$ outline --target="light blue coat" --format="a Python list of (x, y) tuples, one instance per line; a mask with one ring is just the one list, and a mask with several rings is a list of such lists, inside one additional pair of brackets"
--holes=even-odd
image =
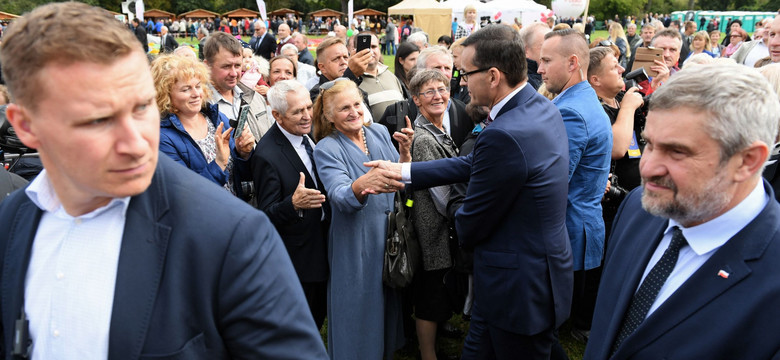
[(328, 259), (331, 271), (328, 286), (328, 353), (333, 360), (353, 359), (358, 360), (388, 358), (392, 359), (393, 352), (402, 345), (404, 340), (398, 292), (383, 286), (382, 279), (384, 240), (387, 223), (387, 213), (393, 209), (393, 194), (369, 195), (364, 203), (360, 203), (352, 192), (351, 185), (358, 178), (368, 172), (369, 168), (363, 166), (363, 162), (374, 160), (399, 161), (399, 156), (392, 144), (386, 128), (378, 123), (364, 128), (370, 156), (366, 156), (352, 141), (338, 131), (319, 141), (315, 148), (314, 156), (318, 173), (329, 197), (332, 215), (328, 244)]
[(552, 101), (560, 111), (568, 135), (569, 151), (569, 183), (566, 222), (573, 253), (574, 270), (588, 270), (600, 266), (604, 251), (605, 229), (602, 214), (601, 200), (605, 190), (610, 167), (611, 153), (613, 140), (610, 121), (602, 107), (594, 90), (586, 80), (569, 88)]

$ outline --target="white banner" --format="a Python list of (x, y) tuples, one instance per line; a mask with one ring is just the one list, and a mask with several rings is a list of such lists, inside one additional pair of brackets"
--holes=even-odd
[(141, 20), (144, 20), (144, 15), (145, 9), (144, 5), (143, 0), (137, 0), (135, 8), (136, 8), (136, 17)]
[(348, 3), (348, 24), (346, 24), (347, 29), (349, 29), (351, 24), (352, 24), (353, 18), (353, 10), (354, 0), (349, 0)]
[(264, 0), (257, 0), (258, 12), (259, 10), (261, 18), (264, 22), (267, 21), (267, 12), (265, 2)]

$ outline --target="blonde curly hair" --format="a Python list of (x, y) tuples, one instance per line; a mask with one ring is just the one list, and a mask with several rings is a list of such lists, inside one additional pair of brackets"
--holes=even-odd
[(174, 84), (178, 81), (188, 81), (195, 78), (201, 81), (203, 93), (203, 107), (207, 106), (208, 102), (211, 98), (211, 92), (209, 89), (210, 79), (209, 70), (202, 62), (181, 56), (171, 55), (164, 55), (159, 57), (152, 62), (151, 69), (156, 91), (156, 102), (162, 115), (170, 114), (178, 112), (172, 107), (171, 98), (171, 94)]

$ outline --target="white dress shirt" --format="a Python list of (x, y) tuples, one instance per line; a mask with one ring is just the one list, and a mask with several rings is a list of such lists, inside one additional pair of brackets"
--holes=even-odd
[(219, 112), (226, 116), (230, 120), (237, 120), (240, 112), (242, 91), (238, 86), (234, 86), (233, 91), (233, 99), (232, 103), (226, 100), (212, 84), (208, 85), (212, 93), (212, 98), (210, 102), (212, 104), (216, 103), (218, 106)]
[(68, 359), (107, 359), (110, 326), (118, 262), (125, 222), (125, 216), (130, 197), (114, 199), (104, 206), (79, 217), (71, 217), (62, 206), (44, 169), (25, 191), (30, 200), (44, 211), (33, 242), (31, 257), (26, 277), (24, 299), (24, 309), (29, 320), (30, 335), (33, 341), (32, 360)]
[[(672, 227), (677, 226), (681, 229), (689, 245), (681, 248), (676, 265), (660, 290), (658, 295), (647, 315), (648, 317), (681, 286), (722, 246), (731, 238), (756, 218), (770, 200), (763, 187), (763, 182), (759, 180), (756, 186), (746, 198), (732, 209), (712, 220), (689, 228), (685, 228), (674, 220), (670, 220), (663, 237), (646, 267), (642, 278), (642, 282), (654, 265), (658, 262), (669, 245), (672, 237)], [(719, 274), (710, 274), (715, 277)]]
[[(304, 137), (290, 133), (277, 123), (277, 125), (281, 131), (291, 144), (293, 148), (296, 152), (308, 171), (314, 181), (316, 188), (317, 179), (314, 171), (314, 167), (310, 158), (303, 143)], [(307, 135), (306, 137), (313, 150), (315, 145), (311, 139)]]

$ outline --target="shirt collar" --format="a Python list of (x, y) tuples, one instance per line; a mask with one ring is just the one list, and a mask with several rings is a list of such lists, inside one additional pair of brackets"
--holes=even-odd
[[(217, 89), (212, 85), (214, 84), (209, 84), (209, 88), (211, 91), (213, 96), (212, 101), (216, 103), (221, 101), (232, 105), (232, 103), (227, 101)], [(237, 85), (232, 89), (233, 93), (234, 103), (237, 99), (240, 103), (240, 99), (243, 93), (243, 92)]]
[(290, 142), (293, 147), (298, 147), (302, 146), (303, 136), (293, 134), (284, 129), (278, 122), (276, 124), (279, 129)]
[(497, 103), (491, 108), (490, 115), (491, 119), (495, 120), (498, 114), (505, 104), (525, 87), (528, 84), (527, 81), (520, 86), (508, 94)]
[[(61, 218), (75, 218), (68, 214), (63, 207), (51, 183), (45, 168), (30, 184), (25, 190), (26, 194), (35, 205), (43, 211), (51, 213)], [(80, 218), (92, 218), (97, 216), (115, 206), (121, 206), (123, 215), (129, 205), (130, 197), (124, 197), (122, 198), (113, 198), (109, 203), (86, 214), (77, 217)]]
[(706, 222), (689, 228), (683, 226), (674, 220), (670, 219), (665, 233), (669, 231), (672, 227), (677, 226), (681, 229), (688, 243), (694, 252), (698, 255), (702, 255), (719, 248), (748, 224), (760, 213), (769, 201), (769, 197), (763, 186), (763, 181), (759, 180), (751, 193), (736, 206), (712, 220)]

